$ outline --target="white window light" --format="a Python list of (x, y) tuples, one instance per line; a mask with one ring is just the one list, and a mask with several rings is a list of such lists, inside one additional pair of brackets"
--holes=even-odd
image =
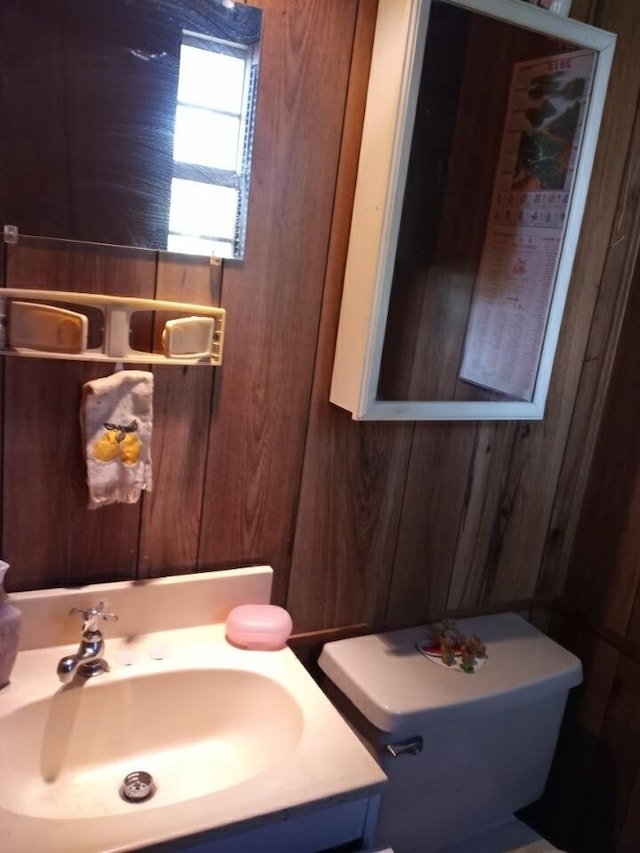
[(173, 169), (168, 244), (168, 251), (191, 251), (201, 254), (203, 250), (220, 257), (233, 257), (241, 252), (244, 236), (252, 126), (250, 108), (255, 80), (254, 50), (249, 47), (191, 33), (185, 31), (181, 48), (174, 137)]

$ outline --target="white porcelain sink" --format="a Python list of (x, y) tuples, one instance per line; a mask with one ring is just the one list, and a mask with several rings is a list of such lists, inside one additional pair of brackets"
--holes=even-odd
[(279, 683), (258, 673), (226, 669), (186, 670), (110, 680), (100, 677), (59, 689), (54, 695), (28, 704), (0, 719), (0, 742), (4, 743), (3, 766), (12, 768), (12, 773), (0, 775), (0, 807), (37, 818), (90, 817), (131, 812), (132, 806), (118, 795), (125, 775), (141, 769), (151, 774), (157, 787), (152, 806), (157, 808), (219, 791), (270, 770), (295, 748), (304, 729), (301, 707)]
[[(11, 596), (23, 610), (23, 644), (8, 686), (0, 691), (0, 847), (4, 853), (45, 850), (49, 853), (106, 853), (145, 848), (206, 832), (209, 839), (262, 828), (318, 808), (318, 803), (348, 803), (378, 790), (386, 778), (288, 647), (277, 651), (251, 651), (233, 646), (225, 639), (224, 618), (234, 604), (268, 602), (272, 575), (268, 566), (145, 582), (106, 584), (79, 590), (48, 590)], [(111, 671), (62, 686), (55, 672), (59, 659), (76, 651), (81, 627), (69, 614), (70, 607), (85, 608), (103, 600), (120, 620), (105, 627), (106, 657)], [(157, 792), (144, 802), (128, 803), (119, 794), (125, 775), (144, 770), (153, 776)]]

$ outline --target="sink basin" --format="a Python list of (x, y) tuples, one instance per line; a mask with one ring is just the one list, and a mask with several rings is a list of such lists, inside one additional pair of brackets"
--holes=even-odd
[[(300, 853), (300, 839), (306, 839), (305, 853), (312, 852), (319, 827), (327, 848), (340, 843), (375, 812), (367, 797), (375, 798), (386, 776), (345, 723), (289, 647), (270, 651), (240, 649), (226, 639), (225, 618), (237, 604), (269, 602), (272, 574), (270, 567), (250, 567), (136, 582), (119, 582), (83, 588), (32, 591), (11, 596), (23, 612), (21, 646), (9, 685), (0, 690), (0, 849), (4, 853), (45, 850), (49, 853), (109, 853), (188, 849), (205, 841), (220, 851), (259, 850), (271, 853)], [(56, 675), (58, 661), (78, 649), (80, 625), (68, 615), (71, 608), (87, 609), (101, 600), (120, 619), (105, 626), (105, 656), (111, 669), (89, 680), (77, 679), (63, 686)], [(138, 772), (151, 773), (156, 789), (152, 797), (132, 803), (119, 796), (125, 776)], [(287, 848), (281, 846), (280, 827), (286, 827), (292, 841)], [(316, 815), (328, 807), (334, 809), (330, 820)], [(264, 832), (279, 835), (265, 847)], [(239, 833), (254, 840), (235, 843)]]
[(268, 771), (293, 750), (301, 736), (304, 724), (301, 709), (289, 692), (277, 682), (258, 673), (228, 669), (188, 669), (113, 680), (98, 678), (61, 688), (51, 696), (20, 707), (0, 721), (0, 742), (4, 743), (3, 765), (12, 767), (12, 773), (0, 775), (0, 807), (37, 818), (91, 817), (131, 812), (133, 806), (119, 796), (120, 785), (129, 772), (143, 770), (152, 774), (157, 791), (146, 807), (156, 808), (212, 793)]

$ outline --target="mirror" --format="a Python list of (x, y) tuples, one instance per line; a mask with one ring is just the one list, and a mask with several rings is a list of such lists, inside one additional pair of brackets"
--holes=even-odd
[(615, 40), (612, 35), (515, 0), (380, 0), (330, 400), (360, 419), (537, 419), (542, 418), (586, 196)]
[(47, 0), (2, 0), (0, 11), (1, 78), (0, 207), (2, 225), (16, 227), (18, 234), (238, 259), (244, 256), (262, 16), (261, 10), (228, 0)]

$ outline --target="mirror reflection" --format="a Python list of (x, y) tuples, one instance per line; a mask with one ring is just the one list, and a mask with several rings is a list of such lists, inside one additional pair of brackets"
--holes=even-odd
[(380, 400), (529, 401), (533, 399), (569, 208), (597, 52), (444, 2), (432, 2), (402, 213), (377, 395)]
[(3, 0), (0, 11), (1, 77), (0, 209), (2, 225), (16, 226), (19, 234), (239, 259), (244, 255), (262, 20), (262, 11), (230, 0), (58, 0)]

